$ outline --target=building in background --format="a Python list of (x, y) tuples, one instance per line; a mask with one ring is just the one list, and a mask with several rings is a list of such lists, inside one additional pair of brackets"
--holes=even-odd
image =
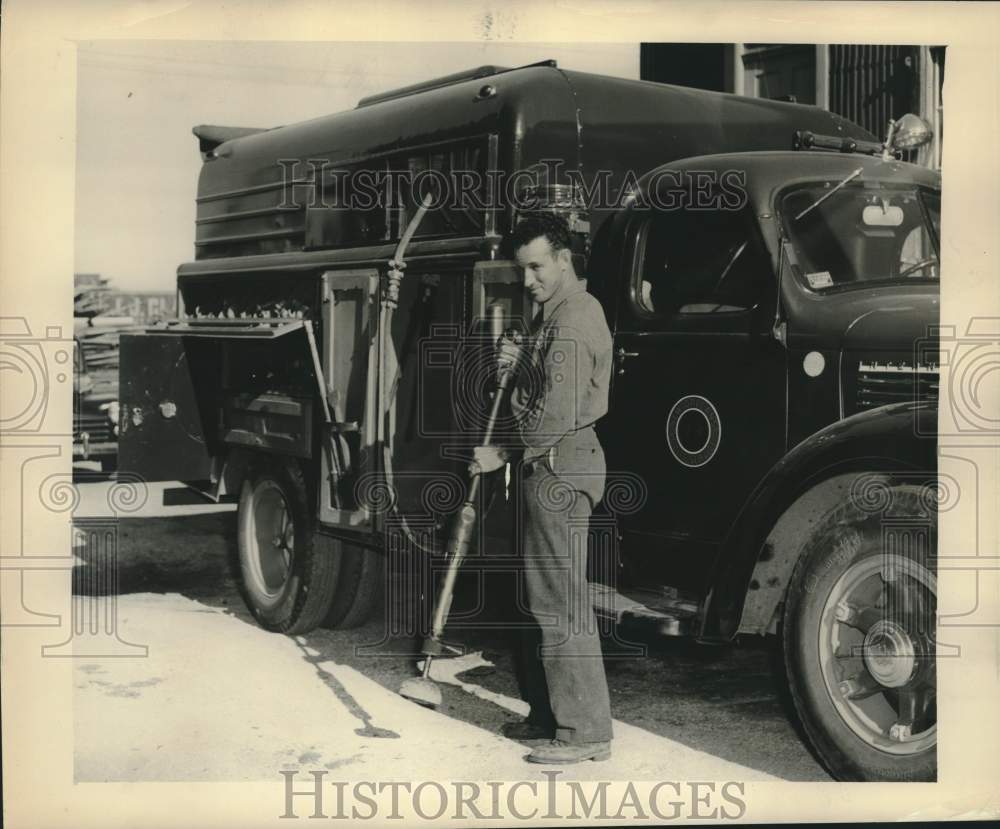
[(145, 324), (176, 317), (177, 309), (177, 298), (175, 292), (147, 292), (143, 291), (127, 292), (114, 291), (108, 297), (108, 313), (114, 316), (125, 316), (130, 317), (138, 324)]
[(910, 160), (939, 170), (943, 132), (942, 89), (944, 73), (945, 47), (900, 45), (703, 44), (642, 43), (640, 49), (641, 79), (760, 97), (818, 105), (855, 121), (883, 140), (890, 120), (912, 112), (924, 118), (934, 129), (934, 141), (916, 151)]
[(102, 386), (102, 390), (113, 397), (117, 395), (117, 383), (119, 352), (119, 338), (121, 333), (137, 330), (150, 323), (177, 317), (177, 297), (175, 292), (121, 291), (110, 285), (110, 281), (97, 273), (75, 273), (74, 278), (74, 335), (87, 370), (95, 383)]
[(75, 273), (74, 278), (75, 318), (89, 320), (90, 326), (99, 326), (109, 318), (129, 318), (130, 323), (145, 324), (176, 317), (177, 309), (176, 292), (138, 291), (122, 291), (110, 285), (110, 281), (97, 273)]
[(100, 273), (75, 273), (74, 278), (74, 318), (81, 319), (89, 319), (101, 315), (107, 311), (106, 298), (110, 290), (107, 279), (101, 277)]

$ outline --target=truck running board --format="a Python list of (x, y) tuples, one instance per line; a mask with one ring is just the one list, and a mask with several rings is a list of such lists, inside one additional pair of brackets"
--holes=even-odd
[(685, 636), (694, 634), (698, 610), (697, 602), (669, 592), (659, 592), (648, 590), (628, 590), (626, 595), (605, 584), (589, 583), (589, 589), (595, 613), (598, 617), (611, 620), (618, 624), (637, 621), (654, 625), (660, 634), (666, 636)]

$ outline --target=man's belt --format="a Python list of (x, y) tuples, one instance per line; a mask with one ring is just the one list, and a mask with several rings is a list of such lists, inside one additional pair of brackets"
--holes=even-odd
[(521, 468), (522, 472), (525, 476), (532, 474), (537, 466), (545, 459), (548, 458), (550, 470), (554, 473), (557, 471), (556, 458), (557, 457), (556, 448), (568, 438), (572, 435), (576, 435), (584, 431), (594, 429), (594, 424), (591, 423), (569, 432), (555, 444), (549, 448), (547, 453), (522, 462)]

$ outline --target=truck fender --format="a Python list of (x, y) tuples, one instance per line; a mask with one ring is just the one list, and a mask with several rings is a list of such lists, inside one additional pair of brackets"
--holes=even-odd
[[(702, 607), (699, 637), (702, 641), (726, 641), (742, 631), (760, 632), (769, 630), (795, 564), (809, 537), (810, 531), (833, 508), (853, 496), (851, 487), (892, 485), (896, 482), (932, 482), (936, 476), (936, 411), (931, 404), (903, 403), (868, 410), (829, 425), (790, 450), (765, 476), (748, 499), (724, 541)], [(919, 416), (921, 429), (914, 428)]]
[(222, 457), (216, 459), (219, 466), (217, 498), (235, 501), (239, 496), (243, 481), (251, 468), (254, 458), (252, 450), (236, 447), (229, 447)]
[(239, 498), (243, 483), (257, 465), (263, 463), (266, 459), (285, 457), (290, 461), (298, 463), (304, 474), (311, 497), (318, 494), (314, 491), (318, 485), (319, 466), (310, 459), (297, 458), (277, 452), (269, 452), (239, 447), (226, 447), (224, 453), (214, 457), (212, 478), (213, 492), (205, 494), (217, 502), (236, 503)]
[(857, 485), (890, 485), (889, 477), (868, 472), (853, 472), (831, 476), (809, 489), (788, 507), (771, 529), (761, 547), (748, 586), (738, 633), (763, 634), (776, 632), (781, 603), (795, 565), (810, 539), (812, 531), (823, 524), (826, 516), (851, 498)]

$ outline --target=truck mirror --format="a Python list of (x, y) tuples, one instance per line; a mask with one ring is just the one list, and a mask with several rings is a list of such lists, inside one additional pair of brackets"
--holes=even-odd
[(875, 227), (898, 227), (904, 222), (904, 213), (901, 207), (896, 206), (869, 205), (863, 208), (862, 219), (864, 225)]

